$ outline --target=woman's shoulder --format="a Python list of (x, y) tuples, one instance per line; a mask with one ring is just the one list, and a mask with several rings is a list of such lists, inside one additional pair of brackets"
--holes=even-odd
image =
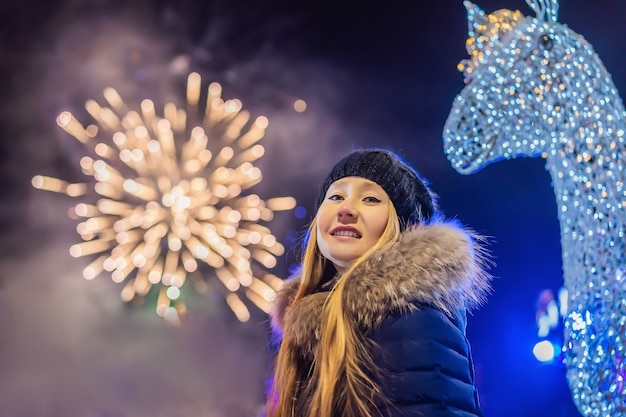
[(390, 342), (400, 342), (433, 341), (443, 345), (452, 343), (462, 349), (465, 338), (465, 328), (466, 324), (465, 311), (461, 310), (455, 310), (450, 313), (446, 313), (436, 307), (429, 305), (422, 305), (417, 309), (388, 316), (370, 336), (375, 340), (380, 339)]
[[(408, 313), (392, 316), (385, 320), (380, 327), (370, 335), (375, 347), (375, 362), (383, 369), (397, 375), (401, 375), (416, 382), (419, 380), (423, 382), (438, 377), (441, 371), (447, 378), (460, 381), (464, 384), (473, 384), (473, 376), (469, 344), (464, 332), (464, 323), (456, 322), (462, 318), (452, 318), (435, 307), (425, 305), (424, 308)], [(422, 383), (423, 388), (430, 384)]]

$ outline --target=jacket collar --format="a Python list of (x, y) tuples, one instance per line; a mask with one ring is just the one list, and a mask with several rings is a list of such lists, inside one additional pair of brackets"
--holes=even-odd
[[(346, 319), (354, 320), (357, 327), (366, 333), (378, 327), (389, 315), (419, 309), (419, 305), (426, 303), (434, 306), (451, 315), (454, 310), (474, 308), (481, 305), (490, 289), (490, 275), (485, 271), (490, 259), (483, 245), (485, 239), (453, 222), (439, 221), (427, 225), (421, 224), (406, 230), (397, 241), (378, 250), (355, 269), (345, 286), (343, 298)], [(308, 295), (292, 303), (300, 283), (300, 276), (296, 275), (285, 283), (278, 293), (271, 316), (273, 328), (277, 336), (291, 339), (294, 344), (312, 352), (318, 338), (321, 315), (329, 292), (323, 291)]]

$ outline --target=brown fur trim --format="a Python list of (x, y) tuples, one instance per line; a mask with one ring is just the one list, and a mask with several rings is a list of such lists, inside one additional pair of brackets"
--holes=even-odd
[(486, 252), (479, 244), (484, 240), (475, 234), (449, 223), (435, 223), (430, 225), (419, 225), (404, 232), (399, 240), (378, 251), (355, 269), (352, 278), (346, 284), (344, 295), (344, 308), (347, 313), (352, 315), (361, 329), (370, 330), (377, 327), (388, 315), (417, 308), (416, 304), (429, 303), (450, 315), (454, 309), (464, 309), (476, 307), (481, 304), (490, 288), (490, 275), (485, 272), (486, 261)]
[(299, 287), (300, 281), (300, 276), (297, 275), (284, 282), (282, 286), (277, 293), (277, 295), (270, 312), (271, 322), (273, 329), (282, 335), (283, 329), (285, 328), (284, 323), (284, 317), (285, 313), (291, 306)]
[[(449, 314), (456, 309), (465, 309), (477, 307), (482, 303), (490, 289), (490, 276), (485, 270), (489, 260), (483, 245), (484, 239), (474, 233), (449, 222), (437, 222), (427, 225), (419, 225), (403, 232), (398, 241), (381, 248), (355, 269), (344, 289), (344, 308), (347, 316), (353, 319), (358, 327), (366, 333), (380, 325), (390, 314), (419, 308), (419, 304), (428, 303)], [(279, 337), (285, 330), (285, 337), (308, 353), (312, 353), (317, 343), (323, 306), (329, 292), (315, 293), (293, 303), (300, 281), (298, 276), (287, 282), (279, 292), (272, 315), (272, 323)]]

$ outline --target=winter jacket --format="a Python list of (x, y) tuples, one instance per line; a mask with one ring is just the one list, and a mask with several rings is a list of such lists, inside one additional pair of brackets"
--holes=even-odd
[[(343, 296), (345, 317), (353, 322), (368, 346), (372, 346), (371, 355), (377, 370), (371, 372), (383, 392), (385, 406), (379, 409), (384, 417), (469, 417), (482, 416), (475, 387), (472, 361), (468, 342), (465, 336), (465, 310), (480, 305), (489, 289), (489, 276), (485, 271), (485, 253), (480, 244), (481, 239), (452, 222), (440, 222), (415, 226), (403, 232), (397, 241), (378, 250), (356, 268), (345, 287)], [(310, 366), (316, 351), (323, 305), (329, 291), (323, 289), (292, 303), (300, 281), (298, 275), (287, 282), (279, 292), (272, 316), (274, 331), (278, 338), (289, 338), (297, 348), (304, 359), (301, 366)], [(309, 398), (297, 398), (296, 407), (307, 402)]]

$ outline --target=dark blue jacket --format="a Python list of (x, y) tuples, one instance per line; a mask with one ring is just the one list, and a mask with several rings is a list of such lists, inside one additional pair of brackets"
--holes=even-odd
[(474, 371), (468, 342), (465, 336), (465, 313), (457, 312), (452, 319), (440, 310), (429, 306), (422, 306), (421, 310), (406, 314), (395, 315), (386, 319), (379, 328), (371, 334), (371, 338), (380, 348), (379, 354), (373, 358), (382, 372), (381, 388), (392, 405), (387, 412), (387, 416), (470, 417), (483, 416), (479, 406), (478, 393), (474, 384)]

